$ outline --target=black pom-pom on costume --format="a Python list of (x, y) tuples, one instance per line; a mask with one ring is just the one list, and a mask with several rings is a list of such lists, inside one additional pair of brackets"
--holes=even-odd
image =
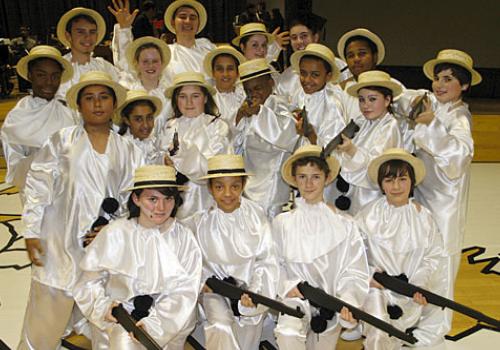
[(351, 199), (343, 195), (340, 195), (335, 201), (335, 206), (339, 209), (345, 211), (349, 209), (351, 204)]
[(327, 320), (319, 315), (312, 317), (310, 322), (310, 326), (313, 331), (314, 332), (319, 334), (325, 331), (327, 327)]
[(117, 211), (119, 207), (119, 203), (115, 198), (109, 197), (103, 200), (101, 207), (105, 213), (106, 212), (108, 214), (113, 214)]
[(396, 320), (400, 318), (403, 314), (403, 312), (401, 308), (397, 305), (387, 305), (387, 311), (390, 317), (390, 319)]
[(148, 316), (149, 314), (149, 310), (151, 307), (153, 303), (153, 299), (151, 296), (147, 295), (142, 295), (134, 298), (134, 310), (131, 312), (131, 316), (137, 321), (141, 320), (143, 318)]
[(340, 174), (337, 177), (336, 186), (339, 191), (343, 193), (347, 193), (349, 190), (350, 185), (346, 182)]

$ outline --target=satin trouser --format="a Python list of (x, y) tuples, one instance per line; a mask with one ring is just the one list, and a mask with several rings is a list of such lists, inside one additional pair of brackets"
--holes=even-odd
[(63, 336), (68, 325), (71, 321), (72, 312), (75, 305), (72, 297), (69, 297), (65, 291), (48, 286), (33, 280), (31, 280), (30, 292), (23, 325), (20, 342), (18, 346), (18, 350), (49, 350), (60, 349), (60, 343)]
[(299, 306), (301, 310), (305, 313), (305, 316), (301, 319), (292, 316), (281, 314), (278, 319), (278, 324), (274, 331), (277, 339), (277, 343), (280, 349), (287, 350), (328, 350), (335, 349), (341, 331), (341, 327), (335, 318), (328, 322), (326, 330), (319, 334), (314, 333), (310, 328), (311, 312), (311, 307), (308, 301), (297, 298), (285, 298), (284, 303), (293, 308)]
[(202, 302), (207, 322), (205, 326), (205, 344), (207, 350), (224, 350), (228, 349), (237, 350), (257, 350), (259, 346), (262, 332), (263, 323), (265, 316), (264, 314), (251, 317), (235, 317), (226, 298), (213, 293), (204, 293), (202, 297)]

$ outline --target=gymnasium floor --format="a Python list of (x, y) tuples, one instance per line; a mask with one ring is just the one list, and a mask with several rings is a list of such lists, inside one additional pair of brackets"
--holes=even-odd
[[(455, 296), (457, 301), (477, 309), (497, 319), (500, 319), (500, 258), (500, 186), (498, 182), (500, 178), (500, 163), (476, 163), (472, 165), (469, 209), (464, 248), (472, 248), (462, 254), (462, 264), (458, 277)], [(3, 182), (5, 173), (5, 163), (2, 157), (0, 163), (0, 350), (4, 350), (1, 342), (14, 349), (18, 341), (28, 294), (30, 277), (28, 262), (22, 238), (22, 227), (20, 221), (21, 211), (19, 197), (16, 190)], [(451, 334), (460, 339), (453, 341), (447, 341), (447, 349), (495, 349), (500, 343), (500, 333), (479, 327), (475, 328), (475, 322), (467, 317), (455, 314), (453, 328)], [(0, 123), (4, 118), (6, 113), (16, 101), (0, 102)], [(342, 343), (336, 348), (340, 350), (361, 349), (361, 342), (355, 342), (350, 344)]]

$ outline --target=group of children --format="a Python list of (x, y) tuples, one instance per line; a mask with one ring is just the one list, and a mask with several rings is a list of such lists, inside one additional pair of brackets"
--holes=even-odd
[[(165, 12), (165, 24), (177, 37), (171, 46), (151, 36), (133, 40), (131, 26), (138, 11), (130, 12), (128, 1), (114, 3), (109, 9), (117, 19), (113, 41), (114, 66), (91, 53), (106, 31), (101, 15), (90, 9), (76, 7), (61, 17), (57, 28), (58, 38), (72, 50), (66, 56), (49, 46), (37, 46), (16, 66), (20, 75), (32, 82), (33, 91), (10, 111), (0, 133), (8, 166), (6, 181), (20, 187), (27, 252), (33, 264), (31, 288), (19, 349), (57, 349), (62, 336), (74, 329), (91, 337), (93, 349), (140, 349), (140, 345), (117, 323), (110, 310), (120, 302), (149, 334), (164, 348), (180, 350), (197, 323), (203, 330), (207, 349), (257, 349), (265, 327), (272, 329), (280, 349), (332, 349), (344, 326), (345, 338), (363, 332), (367, 349), (400, 349), (402, 342), (367, 324), (360, 326), (346, 307), (336, 316), (306, 301), (296, 285), (304, 281), (414, 335), (419, 340), (414, 346), (441, 346), (451, 326), (451, 313), (428, 304), (420, 293), (409, 299), (387, 290), (371, 278), (376, 271), (406, 277), (409, 282), (452, 299), (463, 237), (473, 145), (470, 113), (461, 96), (482, 79), (474, 69), (470, 55), (458, 50), (444, 50), (424, 65), (424, 73), (432, 82), (432, 91), (410, 90), (377, 68), (386, 54), (382, 39), (362, 27), (348, 32), (338, 42), (338, 59), (328, 47), (319, 43), (319, 28), (310, 15), (299, 16), (290, 22), (289, 33), (269, 34), (261, 23), (245, 24), (232, 44), (217, 47), (206, 38), (195, 38), (207, 22), (206, 9), (196, 0), (175, 0)], [(204, 282), (211, 276), (230, 280), (251, 291), (302, 309), (306, 316), (274, 315), (244, 294), (236, 304), (213, 292)], [(270, 63), (290, 40), (293, 51), (290, 68), (279, 74)], [(352, 137), (341, 134), (342, 142), (326, 155), (325, 148), (353, 120), (360, 128)], [(427, 95), (416, 118), (409, 118), (422, 94)], [(327, 324), (321, 331), (310, 325), (319, 317)], [(295, 199), (291, 211), (281, 212), (291, 196)], [(112, 198), (118, 202), (117, 209), (110, 213), (108, 202)], [(147, 298), (146, 310), (137, 311)], [(108, 224), (96, 218), (114, 219)]]

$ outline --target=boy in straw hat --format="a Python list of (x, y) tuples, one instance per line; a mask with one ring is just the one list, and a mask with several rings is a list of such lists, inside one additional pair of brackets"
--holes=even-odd
[[(442, 237), (430, 211), (412, 198), (414, 191), (425, 177), (425, 167), (422, 161), (401, 149), (387, 149), (383, 154), (371, 161), (368, 168), (368, 173), (372, 183), (377, 184), (384, 196), (370, 203), (359, 212), (355, 219), (366, 243), (370, 272), (384, 272), (392, 276), (403, 276), (410, 283), (432, 291), (429, 282), (436, 271), (443, 269), (442, 260), (443, 243)], [(372, 278), (370, 284), (370, 292), (364, 304), (365, 311), (378, 318), (390, 323), (400, 330), (418, 328), (424, 306), (440, 313), (445, 313), (436, 306), (427, 306), (427, 300), (418, 292), (411, 299), (385, 289)], [(402, 345), (401, 341), (365, 323), (364, 332), (366, 336), (364, 346), (368, 349), (400, 349)], [(429, 339), (422, 339), (416, 334), (418, 341), (415, 346), (427, 345)]]
[(121, 191), (130, 186), (134, 169), (143, 163), (143, 153), (129, 141), (114, 133), (109, 126), (117, 105), (123, 102), (126, 92), (119, 84), (115, 83), (107, 73), (97, 71), (83, 74), (80, 81), (68, 91), (67, 98), (70, 107), (79, 111), (84, 122), (80, 125), (64, 128), (52, 135), (36, 155), (27, 176), (25, 191), (26, 201), (22, 217), (25, 228), (24, 236), (29, 257), (33, 264), (31, 288), (19, 349), (53, 349), (57, 347), (70, 319), (73, 309), (72, 289), (80, 273), (79, 263), (84, 253), (83, 245), (91, 242), (99, 228), (91, 229), (92, 225), (100, 213), (103, 200), (110, 197), (117, 199), (125, 207), (126, 197)]
[(94, 49), (103, 39), (106, 33), (106, 25), (102, 16), (97, 12), (91, 9), (80, 7), (72, 9), (64, 14), (60, 19), (57, 25), (57, 38), (65, 47), (70, 48), (70, 52), (63, 56), (67, 60), (72, 64), (74, 72), (73, 78), (62, 84), (57, 94), (65, 99), (66, 93), (70, 87), (79, 82), (81, 75), (87, 72), (94, 71), (102, 71), (111, 75), (114, 81), (118, 81), (118, 71), (113, 65), (102, 58), (92, 56)]
[(178, 209), (182, 204), (180, 193), (186, 187), (177, 185), (174, 168), (161, 165), (147, 165), (135, 170), (133, 185), (126, 190), (131, 192), (127, 204), (129, 212), (128, 217), (119, 218), (108, 225), (87, 249), (80, 263), (83, 272), (73, 290), (75, 300), (82, 312), (92, 322), (92, 349), (118, 349), (122, 350), (143, 349), (116, 320), (111, 314), (111, 309), (121, 303), (143, 329), (164, 348), (179, 350), (183, 349), (186, 338), (194, 326), (194, 313), (199, 291), (202, 257), (191, 231), (177, 221), (175, 217)]
[[(278, 276), (278, 268), (268, 220), (266, 214), (260, 206), (242, 196), (249, 174), (245, 169), (242, 155), (222, 154), (208, 159), (208, 172), (201, 179), (208, 180), (208, 188), (216, 204), (204, 211), (195, 215), (190, 221), (203, 254), (203, 271), (202, 282), (215, 275), (218, 279), (234, 278), (239, 285), (245, 285), (249, 290), (271, 298), (276, 296), (275, 283)], [(201, 300), (207, 321), (204, 327), (206, 349), (244, 349), (251, 350), (258, 349), (267, 308), (255, 305), (247, 295), (243, 295), (238, 303), (237, 308), (233, 308), (228, 299), (213, 293), (205, 284)]]
[(55, 97), (60, 84), (72, 79), (73, 70), (70, 63), (63, 59), (58, 49), (49, 46), (41, 45), (33, 48), (28, 55), (20, 59), (16, 68), (19, 75), (32, 83), (32, 94), (21, 99), (7, 115), (1, 130), (1, 136), (4, 153), (7, 164), (6, 182), (10, 183), (18, 187), (22, 193), (28, 171), (36, 153), (53, 133), (63, 128), (76, 124), (77, 120), (76, 115), (68, 108), (64, 102)]
[[(296, 199), (296, 207), (290, 211), (279, 215), (274, 219), (272, 227), (274, 241), (277, 247), (280, 266), (280, 278), (278, 294), (291, 307), (299, 306), (306, 314), (303, 320), (280, 314), (275, 332), (280, 349), (331, 349), (335, 347), (342, 326), (352, 328), (355, 321), (347, 308), (343, 308), (340, 315), (327, 315), (304, 299), (297, 287), (298, 283), (305, 281), (312, 285), (357, 307), (361, 307), (368, 292), (368, 267), (364, 244), (353, 219), (343, 214), (333, 207), (324, 202), (323, 193), (325, 186), (333, 181), (337, 175), (340, 166), (337, 160), (330, 156), (325, 157), (320, 146), (314, 145), (307, 145), (298, 149), (282, 166), (282, 176), (289, 185), (299, 189), (301, 197)], [(323, 323), (324, 327), (320, 329), (316, 327), (316, 323)]]
[[(447, 274), (434, 282), (440, 295), (453, 299), (454, 284), (458, 271), (465, 228), (470, 176), (470, 167), (474, 152), (474, 147), (471, 132), (471, 114), (466, 103), (462, 102), (462, 97), (472, 86), (481, 82), (481, 76), (473, 67), (473, 60), (466, 52), (448, 49), (439, 52), (436, 58), (426, 62), (423, 68), (425, 75), (432, 80), (432, 91), (429, 103), (425, 103), (425, 110), (415, 119), (416, 125), (411, 137), (417, 157), (423, 160), (428, 175), (416, 191), (416, 198), (433, 212), (440, 230), (444, 237), (444, 255), (446, 259)], [(427, 332), (429, 337), (435, 335), (437, 341), (442, 341), (442, 337), (451, 329), (452, 311), (446, 310), (444, 319), (439, 319), (443, 314), (437, 314), (436, 318), (429, 316), (425, 321), (426, 326), (422, 328), (422, 332)]]
[(246, 196), (262, 206), (269, 217), (273, 217), (280, 212), (283, 204), (287, 202), (289, 195), (289, 191), (286, 185), (279, 176), (279, 169), (283, 161), (292, 151), (296, 143), (297, 137), (295, 129), (295, 120), (289, 110), (288, 104), (285, 98), (272, 94), (274, 83), (272, 75), (274, 71), (265, 59), (256, 59), (245, 62), (239, 66), (240, 79), (247, 94), (247, 100), (238, 111), (236, 118), (236, 124), (238, 131), (235, 140), (235, 145), (238, 151), (242, 153), (249, 171), (256, 175), (248, 180), (245, 191)]

